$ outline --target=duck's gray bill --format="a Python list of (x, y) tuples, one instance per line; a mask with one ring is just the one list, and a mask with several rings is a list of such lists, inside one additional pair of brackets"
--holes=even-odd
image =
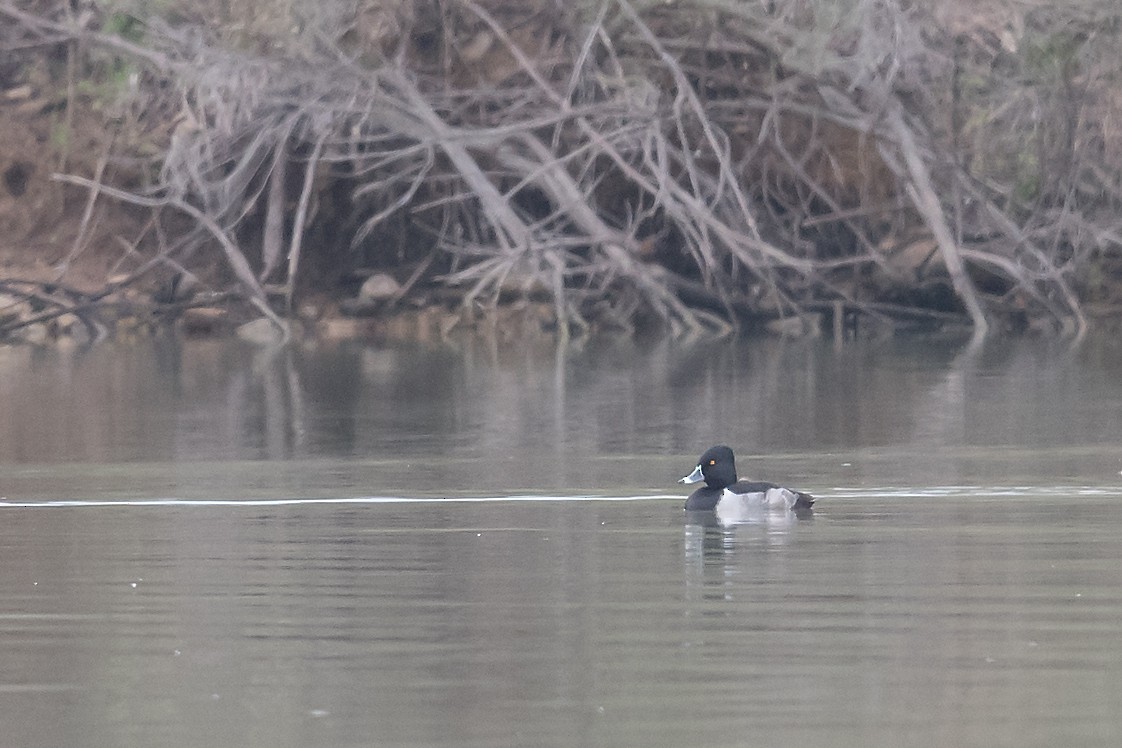
[(702, 481), (704, 478), (701, 465), (699, 463), (692, 473), (680, 479), (678, 482), (684, 484), (690, 484)]

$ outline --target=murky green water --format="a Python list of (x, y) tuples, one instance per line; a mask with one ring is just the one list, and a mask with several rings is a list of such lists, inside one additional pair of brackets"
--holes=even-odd
[[(345, 348), (268, 355), (236, 344), (166, 342), (64, 354), (0, 349), (0, 716), (6, 745), (108, 746), (625, 745), (1118, 745), (1122, 740), (1122, 439), (1122, 348), (1101, 340), (1073, 350), (1045, 343), (998, 344), (968, 355), (954, 345), (925, 342), (864, 343), (837, 350), (819, 343), (696, 346), (619, 344), (579, 351)], [(684, 514), (676, 478), (688, 472), (701, 449), (720, 440), (736, 447), (742, 473), (788, 483), (821, 496), (813, 520), (769, 519), (725, 528)]]

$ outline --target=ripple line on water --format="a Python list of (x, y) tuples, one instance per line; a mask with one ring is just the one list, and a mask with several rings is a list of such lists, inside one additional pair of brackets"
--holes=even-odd
[(586, 502), (615, 502), (678, 499), (682, 496), (664, 495), (615, 496), (583, 496), (527, 495), (484, 497), (402, 497), (386, 496), (318, 498), (244, 499), (192, 499), (171, 497), (142, 499), (60, 499), (36, 501), (19, 501), (0, 498), (0, 508), (82, 508), (105, 507), (239, 507), (309, 505), (378, 504), (478, 503)]
[[(624, 502), (683, 500), (685, 496), (677, 494), (658, 494), (615, 496), (589, 495), (538, 495), (527, 494), (506, 496), (432, 497), (381, 496), (264, 498), (242, 499), (200, 499), (177, 497), (163, 497), (128, 499), (75, 499), (11, 500), (0, 496), (0, 509), (15, 508), (174, 507), (252, 507), (357, 504), (527, 503)], [(917, 487), (899, 486), (861, 487), (836, 487), (812, 492), (821, 502), (815, 508), (827, 508), (832, 501), (850, 501), (895, 499), (906, 500), (974, 497), (980, 499), (1054, 496), (1122, 496), (1122, 488), (1106, 486), (995, 486), (955, 485)]]

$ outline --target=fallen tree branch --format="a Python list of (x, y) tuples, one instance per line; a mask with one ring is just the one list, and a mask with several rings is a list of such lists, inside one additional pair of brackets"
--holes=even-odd
[(173, 198), (152, 198), (134, 194), (120, 189), (99, 185), (93, 180), (74, 175), (54, 174), (51, 178), (56, 181), (73, 184), (91, 189), (97, 187), (101, 193), (127, 203), (149, 207), (172, 207), (190, 216), (209, 232), (212, 237), (218, 241), (231, 268), (248, 293), (248, 300), (261, 314), (267, 318), (287, 337), (288, 333), (288, 326), (268, 305), (263, 289), (258, 282), (243, 254), (226, 233), (212, 219), (197, 208), (179, 199)]
[(989, 329), (989, 323), (973, 283), (968, 276), (957, 245), (948, 226), (925, 163), (920, 155), (911, 131), (907, 126), (898, 107), (890, 105), (887, 115), (888, 126), (894, 134), (906, 167), (908, 179), (906, 187), (936, 241), (955, 290), (965, 306), (974, 326), (976, 337), (984, 337)]

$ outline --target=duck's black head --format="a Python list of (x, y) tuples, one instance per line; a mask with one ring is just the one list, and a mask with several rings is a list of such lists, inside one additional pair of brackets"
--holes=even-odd
[(704, 480), (709, 488), (720, 490), (737, 482), (737, 477), (733, 452), (729, 447), (722, 445), (717, 445), (705, 451), (700, 457), (697, 466), (691, 474), (681, 479), (679, 482), (689, 484)]

